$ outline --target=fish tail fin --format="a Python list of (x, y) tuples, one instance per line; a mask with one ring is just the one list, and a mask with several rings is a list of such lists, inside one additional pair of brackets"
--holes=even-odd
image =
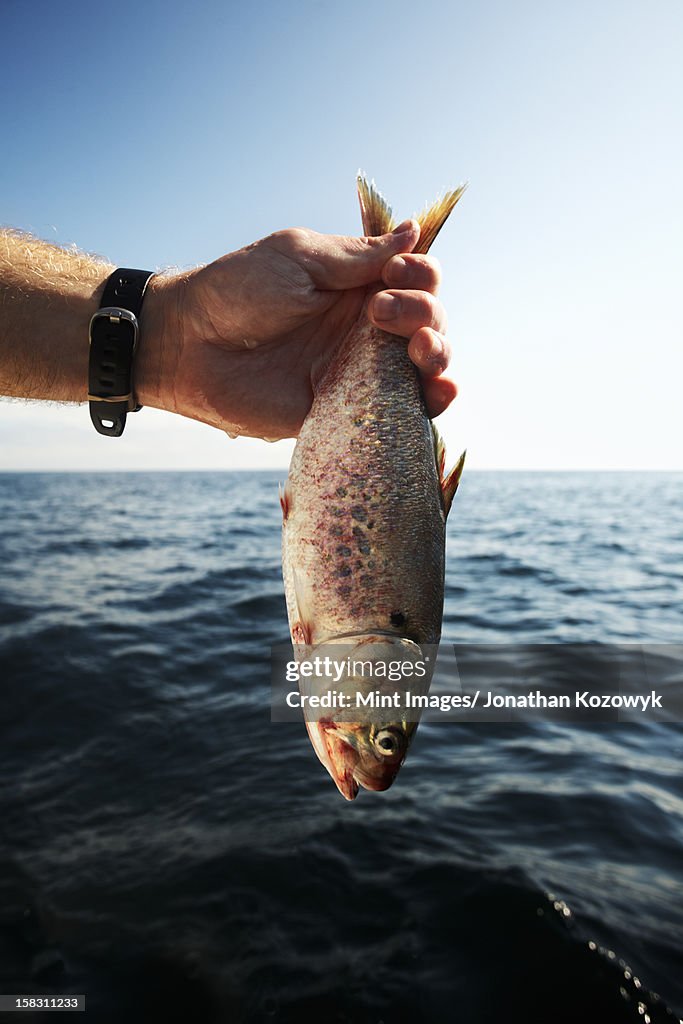
[[(390, 232), (395, 226), (395, 221), (390, 207), (375, 185), (374, 180), (369, 181), (360, 170), (357, 176), (357, 187), (365, 236), (376, 236)], [(441, 228), (468, 186), (464, 184), (448, 192), (429, 207), (425, 208), (417, 217), (421, 231), (419, 240), (412, 252), (426, 254), (437, 236)]]
[(420, 237), (416, 246), (412, 251), (421, 254), (426, 254), (437, 236), (441, 228), (466, 189), (467, 185), (463, 184), (457, 188), (448, 192), (430, 206), (425, 208), (417, 217), (421, 230)]
[(357, 188), (361, 211), (364, 235), (369, 236), (375, 236), (385, 234), (393, 230), (395, 223), (390, 207), (375, 185), (374, 180), (369, 182), (364, 174), (359, 170), (357, 177)]

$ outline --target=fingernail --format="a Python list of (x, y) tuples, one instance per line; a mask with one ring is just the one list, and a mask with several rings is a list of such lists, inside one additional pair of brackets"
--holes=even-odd
[(395, 235), (403, 234), (407, 234), (413, 231), (415, 225), (415, 221), (411, 219), (408, 219), (403, 222), (393, 229), (392, 234)]
[(391, 280), (397, 284), (406, 284), (410, 279), (411, 275), (410, 268), (406, 260), (399, 256), (395, 256), (390, 262), (385, 273), (389, 276)]
[(373, 307), (373, 315), (376, 320), (388, 321), (396, 318), (400, 312), (401, 302), (397, 297), (387, 293), (381, 293), (375, 297)]

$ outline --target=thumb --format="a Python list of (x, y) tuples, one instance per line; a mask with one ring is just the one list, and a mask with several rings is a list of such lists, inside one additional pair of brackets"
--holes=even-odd
[(421, 230), (417, 221), (411, 219), (403, 222), (391, 232), (383, 235), (358, 237), (346, 236), (322, 235), (316, 247), (315, 259), (310, 262), (307, 268), (316, 287), (323, 290), (342, 290), (365, 285), (380, 280), (382, 269), (387, 261), (396, 254), (410, 252), (417, 243)]

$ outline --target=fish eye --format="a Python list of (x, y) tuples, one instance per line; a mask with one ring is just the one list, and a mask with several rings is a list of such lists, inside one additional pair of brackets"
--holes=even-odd
[(383, 756), (394, 756), (399, 753), (400, 747), (399, 738), (394, 730), (388, 729), (383, 729), (378, 732), (373, 741), (377, 753)]

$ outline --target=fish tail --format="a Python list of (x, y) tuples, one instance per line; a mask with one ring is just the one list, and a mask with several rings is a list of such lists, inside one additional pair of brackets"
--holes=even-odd
[(417, 244), (413, 250), (414, 253), (426, 254), (437, 236), (441, 228), (466, 189), (467, 185), (463, 184), (457, 188), (448, 192), (429, 207), (425, 208), (417, 217), (421, 230), (420, 237)]
[[(363, 173), (359, 172), (357, 178), (357, 187), (365, 236), (376, 236), (390, 232), (395, 226), (395, 221), (390, 207), (375, 185), (374, 181), (369, 181)], [(426, 254), (437, 236), (441, 228), (468, 186), (464, 185), (448, 192), (429, 207), (425, 208), (417, 217), (421, 231), (419, 240), (412, 252)]]
[(369, 182), (364, 174), (359, 171), (357, 178), (357, 188), (361, 211), (364, 235), (369, 236), (376, 236), (388, 233), (393, 230), (395, 223), (390, 206), (375, 186), (374, 180)]

